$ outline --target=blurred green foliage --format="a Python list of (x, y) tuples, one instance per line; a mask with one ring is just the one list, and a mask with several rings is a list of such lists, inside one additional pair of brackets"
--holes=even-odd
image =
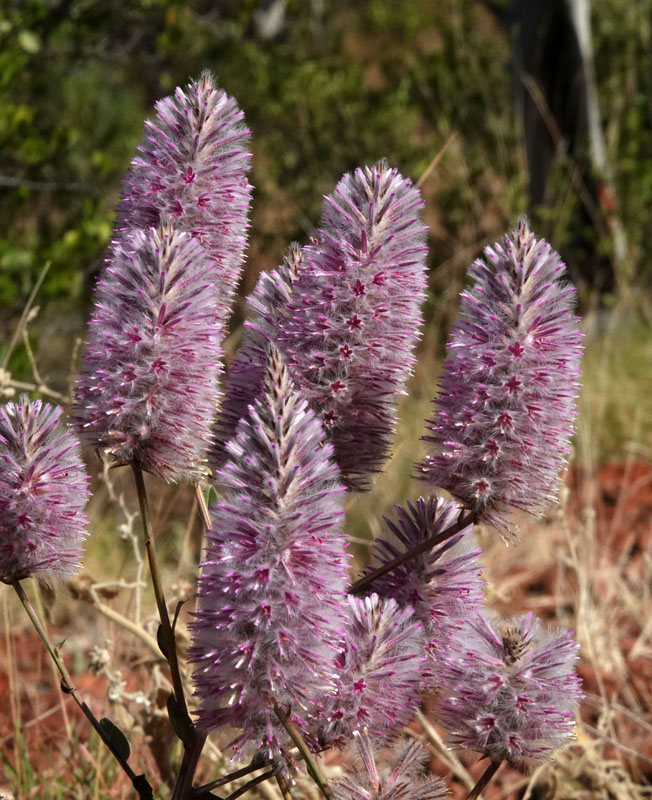
[[(275, 31), (265, 25), (263, 0), (133, 0), (7, 0), (0, 9), (0, 220), (0, 325), (5, 333), (16, 318), (45, 261), (53, 262), (40, 298), (84, 306), (110, 236), (121, 181), (155, 101), (208, 67), (227, 91), (238, 99), (253, 133), (255, 192), (249, 268), (242, 291), (250, 290), (258, 270), (276, 264), (289, 240), (307, 238), (318, 219), (322, 197), (345, 171), (383, 156), (417, 180), (452, 133), (456, 136), (423, 188), (430, 234), (433, 308), (444, 327), (467, 266), (483, 244), (501, 233), (526, 206), (527, 185), (505, 30), (478, 0), (286, 0), (284, 21)], [(651, 32), (651, 0), (601, 0), (593, 22), (597, 73), (607, 142), (615, 169), (622, 216), (637, 266), (650, 262), (652, 185)], [(567, 256), (579, 239), (584, 250), (610, 255), (610, 242), (598, 240), (594, 230), (577, 231), (578, 198), (563, 164), (553, 176), (552, 205), (534, 216), (537, 229)]]

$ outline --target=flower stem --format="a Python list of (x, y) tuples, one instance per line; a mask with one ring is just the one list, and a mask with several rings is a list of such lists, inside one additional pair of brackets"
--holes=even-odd
[(307, 770), (313, 780), (317, 785), (326, 800), (333, 800), (331, 792), (325, 779), (321, 774), (318, 767), (301, 735), (294, 725), (289, 717), (278, 704), (274, 701), (274, 711), (279, 720), (290, 736), (297, 747), (306, 764)]
[[(184, 754), (173, 792), (172, 800), (183, 800), (198, 790), (193, 790), (192, 783), (199, 759), (207, 737), (193, 726), (190, 741), (184, 743)], [(201, 487), (197, 484), (195, 488), (198, 507), (207, 530), (212, 523)], [(186, 716), (191, 725), (190, 719), (186, 711)], [(174, 630), (171, 635), (174, 641)]]
[(145, 542), (145, 547), (149, 564), (158, 611), (161, 624), (159, 642), (164, 655), (169, 663), (175, 699), (180, 716), (192, 724), (188, 713), (179, 666), (174, 633), (171, 625), (153, 538), (148, 501), (142, 471), (138, 465), (134, 463), (132, 465), (138, 497)]
[(456, 523), (447, 529), (430, 537), (414, 547), (364, 576), (352, 585), (348, 590), (348, 594), (358, 594), (362, 592), (378, 578), (383, 576), (450, 538), (475, 522), (475, 512), (470, 512), (465, 516), (461, 516)]
[(144, 775), (137, 776), (126, 760), (116, 748), (104, 729), (84, 700), (80, 696), (73, 684), (72, 679), (57, 648), (51, 644), (44, 626), (38, 616), (19, 581), (15, 580), (12, 584), (35, 629), (49, 653), (55, 665), (61, 676), (61, 686), (65, 694), (71, 695), (94, 729), (116, 759), (138, 793), (140, 800), (151, 800), (153, 796), (152, 789)]
[(246, 792), (253, 788), (257, 785), (273, 777), (277, 774), (278, 767), (274, 765), (274, 767), (261, 775), (254, 778), (249, 781), (241, 787), (240, 787), (226, 797), (225, 800), (235, 800)]
[(475, 800), (487, 786), (498, 770), (502, 763), (499, 759), (498, 761), (491, 761), (489, 765), (484, 772), (468, 795), (466, 800)]
[(240, 778), (248, 775), (264, 767), (269, 767), (273, 762), (266, 759), (260, 760), (255, 757), (250, 764), (242, 768), (229, 773), (208, 783), (194, 789), (193, 796), (200, 796), (210, 791)]

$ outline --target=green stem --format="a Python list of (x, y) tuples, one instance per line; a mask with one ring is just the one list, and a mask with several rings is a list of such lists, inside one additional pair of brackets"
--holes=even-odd
[(152, 534), (151, 521), (148, 502), (142, 470), (138, 465), (132, 463), (133, 470), (138, 497), (146, 549), (161, 626), (161, 633), (160, 642), (163, 652), (169, 664), (177, 709), (181, 717), (192, 725), (187, 708), (178, 660), (175, 637), (170, 620)]
[(146, 780), (144, 775), (137, 776), (128, 763), (116, 749), (99, 722), (87, 704), (82, 699), (73, 684), (72, 679), (58, 650), (51, 643), (45, 629), (19, 581), (15, 580), (12, 584), (35, 629), (49, 653), (55, 665), (61, 676), (61, 685), (64, 693), (71, 695), (101, 739), (116, 759), (138, 793), (141, 800), (149, 800), (153, 798), (152, 788)]
[(348, 594), (359, 594), (378, 578), (383, 576), (450, 538), (475, 522), (475, 512), (469, 512), (466, 516), (462, 516), (456, 523), (444, 531), (434, 535), (387, 563), (379, 567), (357, 581), (348, 590)]
[(482, 792), (487, 786), (498, 770), (502, 763), (502, 761), (492, 761), (486, 769), (476, 784), (467, 796), (466, 800), (476, 800)]
[(327, 800), (333, 800), (331, 792), (325, 779), (321, 774), (318, 767), (301, 735), (292, 722), (288, 715), (280, 707), (275, 701), (274, 703), (274, 711), (279, 720), (297, 747), (306, 764), (307, 770), (311, 777)]

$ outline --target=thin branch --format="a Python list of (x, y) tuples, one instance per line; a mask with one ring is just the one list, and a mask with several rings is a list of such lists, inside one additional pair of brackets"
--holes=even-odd
[(458, 134), (454, 131), (448, 138), (417, 181), (415, 185), (416, 189), (420, 189), (430, 176), (436, 167), (446, 151)]
[(212, 527), (212, 520), (210, 514), (202, 488), (200, 484), (196, 484), (195, 491), (198, 507), (206, 530), (210, 530)]
[(47, 261), (44, 266), (29, 296), (6, 352), (2, 364), (1, 369), (6, 370), (9, 360), (26, 324), (32, 305), (41, 286), (51, 266), (51, 261)]

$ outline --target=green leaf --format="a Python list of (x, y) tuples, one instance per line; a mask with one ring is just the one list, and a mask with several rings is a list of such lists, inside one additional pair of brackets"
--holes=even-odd
[(208, 485), (203, 488), (203, 492), (205, 501), (209, 509), (214, 506), (219, 502), (219, 496), (216, 489), (213, 485)]
[(124, 762), (128, 761), (130, 754), (130, 745), (125, 735), (109, 718), (105, 717), (100, 720), (99, 725), (107, 741), (113, 752), (117, 754)]

